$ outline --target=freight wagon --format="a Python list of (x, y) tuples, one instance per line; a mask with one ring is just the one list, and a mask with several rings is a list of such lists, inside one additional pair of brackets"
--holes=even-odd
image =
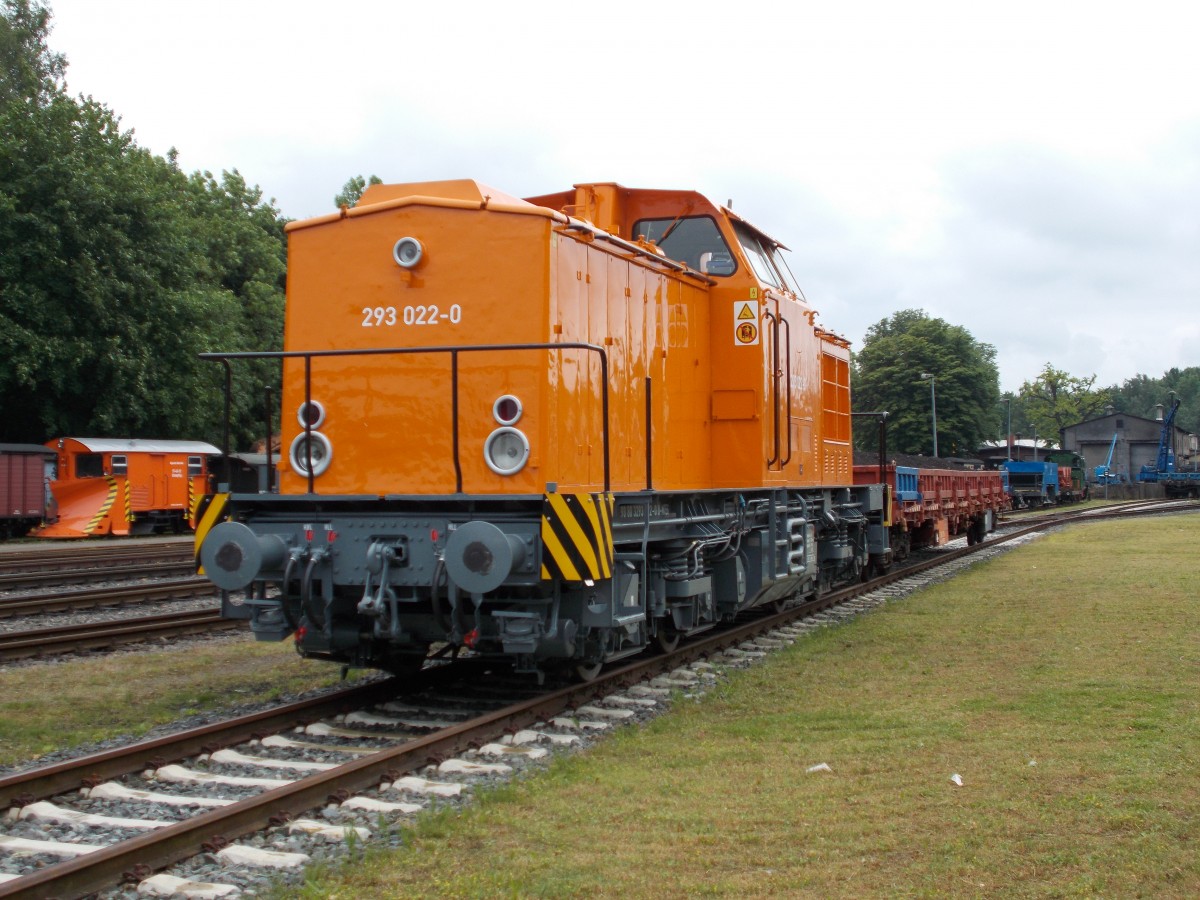
[[(1000, 473), (995, 471), (921, 468), (892, 464), (882, 466), (882, 481), (887, 485), (890, 498), (888, 525), (893, 558), (902, 559), (912, 550), (945, 544), (954, 536), (966, 534), (969, 544), (980, 542), (994, 529), (996, 515), (1011, 506)], [(854, 465), (855, 484), (867, 485), (881, 482), (881, 467), (877, 465)]]
[(0, 444), (0, 538), (20, 537), (42, 522), (47, 504), (47, 469), (54, 455), (52, 450), (38, 444)]

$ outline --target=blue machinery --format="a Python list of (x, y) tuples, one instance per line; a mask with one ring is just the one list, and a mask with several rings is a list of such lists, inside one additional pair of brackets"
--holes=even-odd
[(1200, 496), (1200, 471), (1176, 471), (1175, 456), (1172, 446), (1173, 423), (1181, 401), (1176, 397), (1163, 421), (1156, 461), (1154, 465), (1144, 465), (1137, 477), (1138, 481), (1144, 483), (1162, 483), (1167, 497)]

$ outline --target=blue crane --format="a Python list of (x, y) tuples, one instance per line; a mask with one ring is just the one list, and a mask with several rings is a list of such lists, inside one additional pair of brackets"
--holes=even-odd
[(1158, 479), (1140, 477), (1166, 474), (1174, 472), (1174, 455), (1171, 449), (1172, 426), (1177, 411), (1181, 403), (1180, 398), (1175, 398), (1169, 411), (1164, 418), (1160, 438), (1155, 466), (1144, 465), (1138, 480), (1152, 481)]
[(1119, 476), (1111, 470), (1113, 457), (1118, 438), (1118, 432), (1114, 432), (1107, 458), (1106, 463), (1095, 468), (1095, 474), (1097, 482), (1102, 483), (1115, 483), (1119, 481)]
[(1172, 448), (1173, 422), (1181, 401), (1175, 398), (1168, 413), (1164, 418), (1155, 465), (1143, 465), (1138, 477), (1138, 482), (1161, 483), (1167, 498), (1200, 497), (1200, 470), (1193, 461), (1192, 466), (1185, 466), (1183, 470), (1177, 471), (1176, 462)]

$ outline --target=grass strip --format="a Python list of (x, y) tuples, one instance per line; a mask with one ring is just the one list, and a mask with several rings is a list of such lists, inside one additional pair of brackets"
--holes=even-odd
[[(405, 834), (401, 851), (370, 851), (350, 868), (313, 873), (303, 897), (428, 896), (448, 897), (937, 896), (1194, 896), (1200, 893), (1200, 640), (1200, 570), (1196, 562), (1200, 515), (1136, 522), (1092, 523), (1051, 535), (849, 623), (820, 631), (643, 728), (624, 730), (583, 755), (557, 759), (543, 775), (485, 793), (468, 809), (424, 815)], [(832, 770), (808, 773), (819, 762)]]
[(0, 765), (11, 765), (54, 751), (121, 736), (142, 736), (152, 728), (196, 714), (272, 700), (337, 683), (341, 673), (337, 667), (299, 659), (290, 643), (257, 643), (248, 638), (207, 643), (188, 643), (151, 651), (119, 653), (42, 665), (20, 666), (0, 671)]

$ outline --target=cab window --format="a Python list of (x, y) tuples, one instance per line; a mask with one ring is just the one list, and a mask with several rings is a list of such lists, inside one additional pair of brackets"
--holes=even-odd
[(743, 250), (758, 280), (768, 285), (781, 289), (786, 286), (786, 282), (776, 266), (772, 256), (772, 252), (761, 243), (757, 235), (740, 223), (734, 222), (734, 229)]
[(785, 287), (798, 296), (803, 296), (802, 292), (797, 284), (793, 275), (780, 248), (772, 246), (765, 248), (784, 282)]
[(111, 458), (111, 474), (116, 475), (123, 475), (127, 473), (127, 457), (124, 455), (114, 455)]
[(187, 460), (188, 466), (188, 473), (189, 477), (195, 477), (203, 474), (203, 462), (201, 456), (189, 456)]
[(638, 220), (634, 225), (633, 237), (655, 242), (668, 258), (681, 262), (693, 269), (711, 276), (731, 276), (736, 270), (735, 258), (714, 220), (707, 216), (689, 217)]

